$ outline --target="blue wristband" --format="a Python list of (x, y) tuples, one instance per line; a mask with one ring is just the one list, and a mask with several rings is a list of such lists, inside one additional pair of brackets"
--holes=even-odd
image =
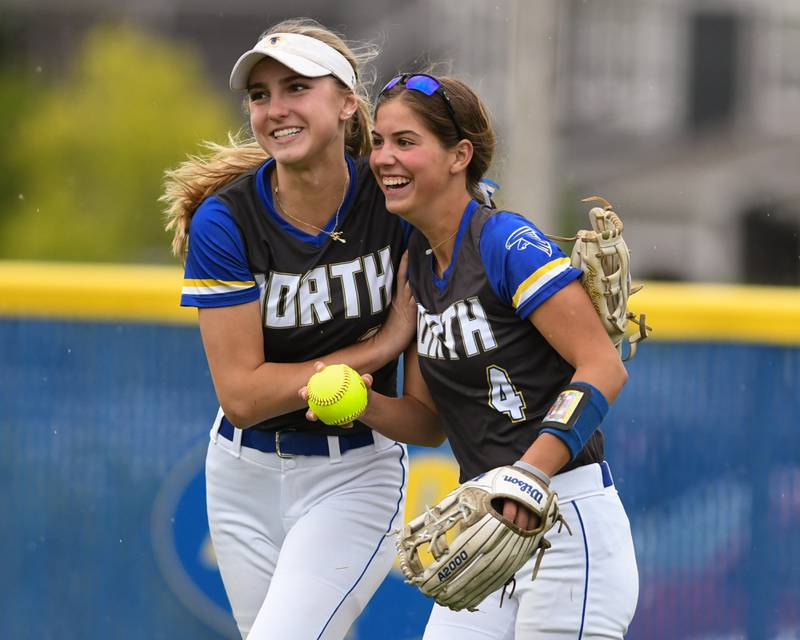
[(609, 409), (608, 403), (602, 392), (592, 385), (585, 382), (572, 382), (562, 390), (543, 420), (540, 433), (550, 433), (563, 441), (570, 450), (571, 459), (575, 458), (604, 419)]

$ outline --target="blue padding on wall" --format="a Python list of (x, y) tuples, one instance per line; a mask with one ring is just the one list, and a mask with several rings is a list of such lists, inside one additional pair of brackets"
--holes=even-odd
[[(0, 576), (0, 638), (118, 639), (122, 640), (236, 637), (217, 578), (205, 563), (202, 467), (204, 443), (217, 405), (196, 327), (0, 319), (0, 482), (3, 488), (0, 539), (5, 558)], [(631, 379), (605, 420), (607, 458), (632, 523), (641, 577), (639, 608), (628, 638), (653, 640), (695, 637), (747, 637), (751, 640), (794, 636), (800, 623), (800, 576), (790, 568), (800, 565), (800, 381), (800, 349), (733, 344), (653, 343), (646, 343), (628, 366)], [(392, 576), (358, 622), (357, 637), (403, 640), (420, 636), (431, 603)], [(208, 615), (197, 613), (211, 600), (220, 611)]]

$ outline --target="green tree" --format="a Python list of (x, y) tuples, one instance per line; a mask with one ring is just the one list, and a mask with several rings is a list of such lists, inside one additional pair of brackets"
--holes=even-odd
[(235, 111), (208, 83), (196, 52), (128, 26), (102, 26), (91, 31), (76, 58), (73, 71), (64, 80), (42, 80), (29, 112), (19, 119), (6, 152), (21, 178), (9, 212), (0, 219), (0, 255), (7, 258), (103, 261), (163, 261), (169, 259), (169, 240), (164, 231), (159, 197), (163, 170), (176, 164), (203, 139), (221, 139), (235, 123)]
[(17, 133), (19, 123), (29, 111), (35, 98), (35, 85), (30, 76), (3, 67), (0, 71), (0, 121), (3, 125), (0, 129), (0, 230), (4, 220), (7, 220), (17, 205), (22, 177), (22, 173), (13, 160), (11, 151), (18, 142)]

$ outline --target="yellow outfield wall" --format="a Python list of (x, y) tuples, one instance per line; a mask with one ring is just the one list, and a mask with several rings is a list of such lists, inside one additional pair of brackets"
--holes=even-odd
[[(183, 273), (179, 266), (54, 263), (18, 261), (0, 261), (0, 316), (39, 317), (100, 321), (124, 321), (187, 324), (196, 323), (196, 311), (178, 306)], [(660, 340), (747, 342), (771, 344), (800, 345), (800, 288), (707, 284), (647, 283), (644, 289), (631, 298), (631, 310), (646, 314), (647, 322), (654, 330), (651, 339)]]

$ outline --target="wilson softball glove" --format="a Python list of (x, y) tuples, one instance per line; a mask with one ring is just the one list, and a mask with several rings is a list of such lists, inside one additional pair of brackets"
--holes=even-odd
[[(544, 536), (557, 522), (563, 523), (555, 496), (541, 480), (516, 467), (504, 466), (492, 470), (459, 486), (436, 505), (407, 524), (397, 537), (400, 567), (408, 582), (417, 586), (425, 595), (435, 599), (437, 603), (455, 610), (474, 609), (490, 594), (512, 581), (516, 572), (535, 554), (539, 553), (533, 573), (535, 579), (544, 551), (551, 546)], [(502, 516), (502, 498), (510, 498), (522, 504), (539, 518), (538, 527), (524, 531)], [(433, 560), (425, 567), (419, 553), (421, 548), (432, 555)], [(452, 542), (446, 541), (449, 532)]]

